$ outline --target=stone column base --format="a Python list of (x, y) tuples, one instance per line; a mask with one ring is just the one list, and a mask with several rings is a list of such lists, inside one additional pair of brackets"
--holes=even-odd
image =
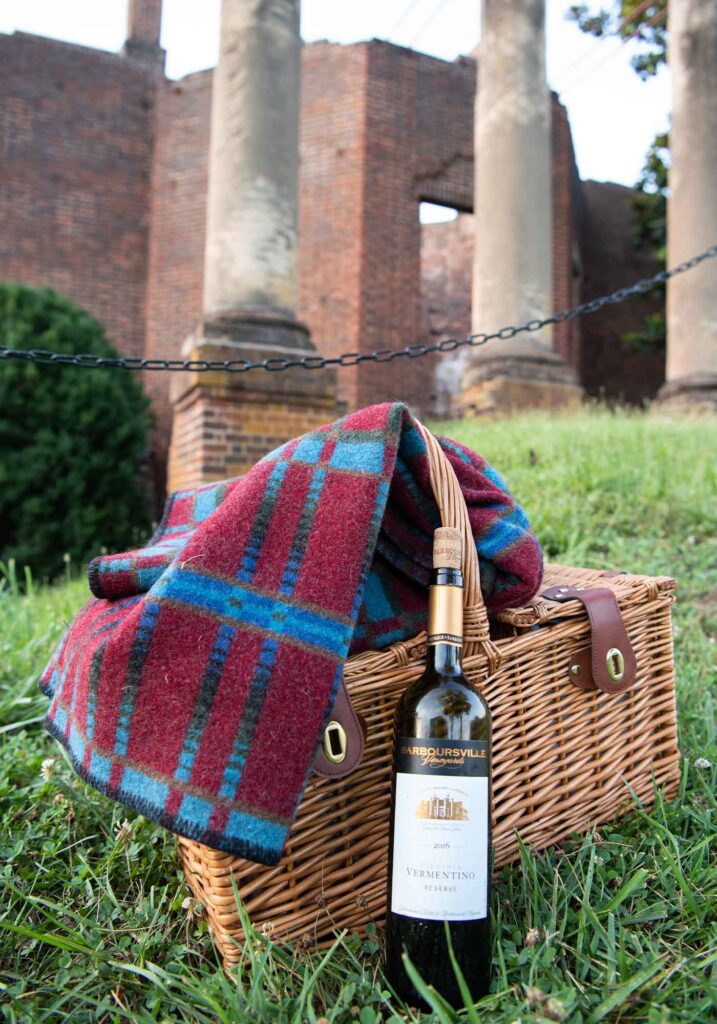
[(244, 306), (204, 321), (201, 328), (201, 339), (188, 339), (190, 348), (203, 343), (220, 344), (232, 347), (300, 349), (305, 356), (315, 351), (306, 325), (285, 315), (261, 308)]
[(702, 415), (712, 413), (717, 413), (717, 374), (696, 374), (691, 376), (677, 379), (665, 383), (658, 393), (655, 405), (657, 411), (670, 413)]
[[(331, 421), (337, 417), (336, 376), (334, 369), (308, 370), (297, 367), (279, 372), (253, 370), (246, 373), (213, 372), (188, 372), (176, 375), (172, 380), (171, 399), (175, 407), (168, 469), (168, 491), (174, 491), (245, 474), (259, 459), (286, 441)], [(275, 345), (259, 345), (207, 339), (192, 345), (186, 357), (193, 360), (261, 359), (290, 354), (300, 357), (308, 352)]]
[(467, 384), (456, 404), (458, 413), (466, 416), (503, 415), (523, 410), (532, 409), (552, 410), (576, 408), (582, 403), (583, 392), (574, 370), (562, 362), (553, 352), (535, 358), (512, 359), (508, 357), (491, 359), (473, 365), (464, 377)]

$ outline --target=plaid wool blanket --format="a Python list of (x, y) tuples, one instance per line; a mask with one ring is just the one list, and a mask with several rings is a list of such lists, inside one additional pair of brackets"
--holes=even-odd
[[(78, 614), (43, 674), (40, 686), (51, 699), (46, 728), (66, 747), (77, 772), (97, 788), (179, 834), (265, 864), (278, 862), (350, 652), (384, 647), (425, 629), (433, 531), (440, 523), (430, 486), (426, 446), (408, 408), (400, 403), (369, 407), (280, 446), (239, 479), (172, 494), (157, 532), (145, 549), (95, 559), (88, 570), (93, 597)], [(482, 590), (492, 610), (523, 603), (538, 590), (542, 572), (542, 554), (525, 517), (494, 470), (481, 457), (453, 441), (439, 439), (462, 485), (480, 558)]]

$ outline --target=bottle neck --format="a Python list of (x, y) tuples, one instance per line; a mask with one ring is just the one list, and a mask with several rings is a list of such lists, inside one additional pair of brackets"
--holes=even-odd
[(452, 568), (433, 569), (429, 593), (428, 642), (427, 664), (429, 668), (441, 675), (461, 675), (463, 631), (463, 582), (461, 570)]
[(462, 675), (462, 648), (448, 643), (437, 643), (429, 646), (427, 660), (427, 667), (440, 675), (453, 675), (458, 676)]

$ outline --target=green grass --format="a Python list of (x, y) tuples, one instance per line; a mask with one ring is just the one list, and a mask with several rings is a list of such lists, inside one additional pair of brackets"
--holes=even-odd
[[(450, 424), (442, 429), (481, 451), (504, 475), (529, 514), (550, 559), (678, 577), (680, 597), (675, 609), (681, 743), (685, 764), (680, 798), (632, 814), (554, 852), (525, 852), (522, 863), (501, 870), (495, 882), (496, 935), (493, 994), (457, 1018), (495, 1024), (708, 1021), (717, 1020), (717, 867), (715, 857), (717, 731), (715, 722), (717, 602), (717, 422), (670, 422), (654, 417), (595, 411), (567, 417), (523, 417), (495, 424)], [(0, 907), (0, 1006), (7, 1021), (286, 1022), (389, 1022), (429, 1020), (394, 1004), (380, 973), (380, 929), (365, 940), (345, 935), (324, 955), (278, 946), (253, 931), (240, 967), (229, 979), (223, 974), (205, 925), (186, 895), (169, 834), (91, 790), (71, 772), (59, 748), (40, 728), (46, 701), (36, 692), (36, 679), (57, 638), (86, 595), (81, 580), (23, 595), (6, 572), (0, 597), (0, 873), (4, 890)]]

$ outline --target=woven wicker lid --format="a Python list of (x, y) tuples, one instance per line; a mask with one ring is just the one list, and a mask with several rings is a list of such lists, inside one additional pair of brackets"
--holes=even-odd
[(544, 598), (541, 593), (549, 587), (567, 584), (585, 589), (594, 588), (606, 588), (612, 590), (622, 611), (656, 599), (659, 594), (670, 601), (677, 582), (671, 577), (651, 577), (633, 574), (608, 572), (595, 569), (570, 567), (547, 563), (545, 567), (544, 577), (539, 593), (523, 607), (505, 609), (494, 616), (496, 620), (519, 629), (532, 628), (543, 623), (567, 618), (586, 617), (584, 606), (577, 600), (561, 604)]

